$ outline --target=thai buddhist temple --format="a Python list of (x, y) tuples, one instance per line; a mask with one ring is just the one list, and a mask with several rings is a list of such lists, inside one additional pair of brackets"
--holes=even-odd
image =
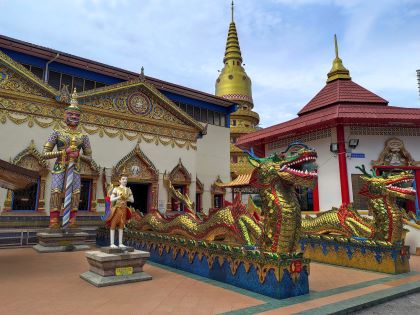
[(247, 134), (256, 130), (259, 122), (259, 114), (253, 111), (252, 87), (251, 80), (245, 71), (236, 27), (234, 20), (234, 5), (232, 0), (231, 13), (231, 22), (229, 26), (225, 52), (223, 61), (224, 65), (216, 81), (215, 88), (215, 95), (239, 104), (237, 109), (230, 117), (230, 158), (231, 164), (230, 169), (232, 178), (236, 178), (238, 175), (249, 173), (252, 167), (248, 162), (246, 155), (241, 149), (236, 146), (237, 139), (242, 135)]
[[(318, 182), (316, 188), (298, 191), (299, 200), (303, 211), (325, 211), (343, 204), (353, 203), (357, 210), (367, 210), (367, 198), (359, 194), (362, 185), (361, 172), (355, 167), (363, 165), (379, 174), (397, 169), (415, 171), (416, 182), (420, 184), (420, 108), (409, 108), (388, 105), (388, 101), (354, 82), (339, 56), (338, 44), (335, 37), (335, 56), (324, 87), (298, 112), (296, 118), (240, 137), (236, 143), (240, 148), (247, 149), (253, 148), (258, 155), (265, 156), (284, 151), (291, 142), (300, 141), (314, 148), (318, 154)], [(405, 209), (414, 212), (418, 211), (419, 190), (417, 190), (417, 201), (401, 201)]]
[[(164, 182), (169, 179), (176, 190), (187, 195), (193, 201), (198, 212), (223, 206), (224, 192), (216, 183), (230, 180), (229, 160), (230, 116), (236, 109), (236, 98), (220, 97), (144, 75), (144, 71), (136, 73), (5, 36), (0, 36), (0, 141), (2, 148), (0, 158), (15, 166), (36, 172), (38, 179), (22, 191), (16, 192), (6, 189), (0, 189), (0, 226), (5, 227), (44, 227), (48, 225), (52, 179), (52, 160), (45, 159), (43, 151), (51, 133), (64, 125), (63, 114), (71, 98), (80, 109), (81, 115), (79, 130), (90, 139), (92, 158), (80, 163), (81, 186), (79, 212), (81, 225), (94, 225), (100, 223), (99, 216), (103, 212), (106, 183), (116, 182), (121, 172), (129, 172), (129, 183), (135, 198), (134, 207), (144, 213), (156, 210), (163, 212), (183, 210), (181, 205), (173, 200)], [(241, 106), (248, 104), (248, 111), (252, 106), (250, 91), (250, 80), (245, 78), (249, 98)], [(232, 57), (227, 54), (226, 62), (242, 60), (236, 49)], [(230, 85), (224, 84), (218, 94), (228, 93)], [(230, 71), (225, 78), (221, 76), (221, 81), (230, 80)], [(239, 64), (229, 68), (243, 69)]]

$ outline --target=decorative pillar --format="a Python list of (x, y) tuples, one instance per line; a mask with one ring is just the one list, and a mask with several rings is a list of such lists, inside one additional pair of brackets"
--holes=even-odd
[(347, 172), (346, 151), (345, 147), (345, 143), (344, 126), (339, 124), (336, 128), (337, 134), (338, 151), (338, 155), (340, 182), (341, 194), (342, 204), (350, 204), (349, 192)]
[(319, 203), (319, 189), (318, 182), (317, 182), (313, 190), (313, 211), (318, 212), (319, 212), (320, 208)]
[(98, 178), (93, 178), (92, 181), (91, 193), (90, 198), (90, 212), (96, 213), (97, 207), (97, 192)]
[(39, 194), (39, 198), (37, 212), (42, 213), (46, 212), (45, 211), (45, 196), (46, 178), (47, 174), (46, 174), (42, 176), (41, 175), (39, 190), (40, 188)]

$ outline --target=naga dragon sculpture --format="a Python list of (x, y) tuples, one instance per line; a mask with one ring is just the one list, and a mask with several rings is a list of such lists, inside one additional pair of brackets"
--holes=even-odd
[(372, 170), (372, 174), (368, 173), (363, 165), (362, 167), (357, 167), (363, 174), (361, 178), (365, 183), (359, 193), (369, 198), (369, 209), (373, 219), (360, 216), (357, 211), (351, 205), (343, 205), (339, 209), (334, 208), (321, 214), (315, 218), (302, 219), (302, 232), (305, 234), (337, 234), (349, 237), (354, 236), (395, 243), (401, 242), (404, 236), (403, 222), (404, 216), (404, 212), (397, 204), (397, 198), (415, 200), (415, 190), (411, 187), (402, 187), (402, 185), (410, 186), (415, 177), (411, 173), (403, 172), (396, 174), (384, 174), (378, 177)]
[(173, 217), (169, 218), (165, 217), (157, 211), (148, 214), (136, 222), (134, 228), (143, 231), (151, 231), (184, 236), (190, 238), (211, 241), (223, 241), (229, 243), (252, 245), (256, 243), (261, 233), (261, 222), (241, 203), (240, 196), (237, 196), (231, 206), (214, 211), (207, 216), (198, 216), (194, 210), (194, 205), (188, 196), (181, 193), (174, 188), (169, 180), (166, 180), (166, 186), (173, 196), (185, 205), (185, 212), (177, 214)]
[[(191, 209), (170, 219), (165, 218), (158, 212), (148, 214), (135, 223), (134, 228), (143, 231), (153, 231), (161, 233), (182, 235), (193, 239), (218, 240), (230, 243), (249, 245), (258, 245), (263, 252), (289, 253), (296, 252), (300, 235), (301, 221), (301, 212), (295, 189), (296, 186), (313, 187), (316, 181), (317, 174), (312, 165), (318, 156), (314, 150), (301, 143), (293, 143), (284, 152), (279, 155), (274, 154), (266, 158), (258, 158), (251, 152), (248, 158), (250, 162), (255, 168), (251, 177), (250, 184), (258, 189), (262, 203), (261, 211), (262, 217), (257, 214), (261, 210), (253, 204), (247, 207), (241, 203), (239, 194), (235, 199), (232, 205), (210, 213), (208, 217), (201, 220)], [(248, 209), (253, 209), (256, 213), (250, 213)], [(181, 200), (183, 196), (178, 196)]]

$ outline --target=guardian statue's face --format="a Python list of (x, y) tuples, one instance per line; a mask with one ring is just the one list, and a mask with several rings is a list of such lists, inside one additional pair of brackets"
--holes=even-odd
[(79, 111), (75, 110), (66, 110), (65, 113), (65, 121), (66, 125), (72, 127), (76, 127), (78, 126), (80, 121), (80, 117), (81, 113)]

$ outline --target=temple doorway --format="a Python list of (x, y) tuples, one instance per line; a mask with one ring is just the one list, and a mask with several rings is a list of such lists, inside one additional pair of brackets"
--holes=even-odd
[(137, 210), (145, 214), (148, 212), (149, 198), (149, 193), (151, 186), (151, 184), (140, 183), (136, 183), (130, 182), (132, 183), (128, 183), (128, 186), (132, 191), (134, 199), (134, 203), (129, 203), (129, 206), (131, 206)]
[(90, 179), (83, 179), (82, 177), (81, 181), (80, 198), (78, 210), (83, 211), (90, 211), (92, 186), (92, 180)]
[(12, 203), (12, 210), (24, 210), (29, 211), (27, 210), (33, 211), (37, 209), (38, 191), (39, 186), (39, 182), (31, 185), (25, 189), (13, 192)]

